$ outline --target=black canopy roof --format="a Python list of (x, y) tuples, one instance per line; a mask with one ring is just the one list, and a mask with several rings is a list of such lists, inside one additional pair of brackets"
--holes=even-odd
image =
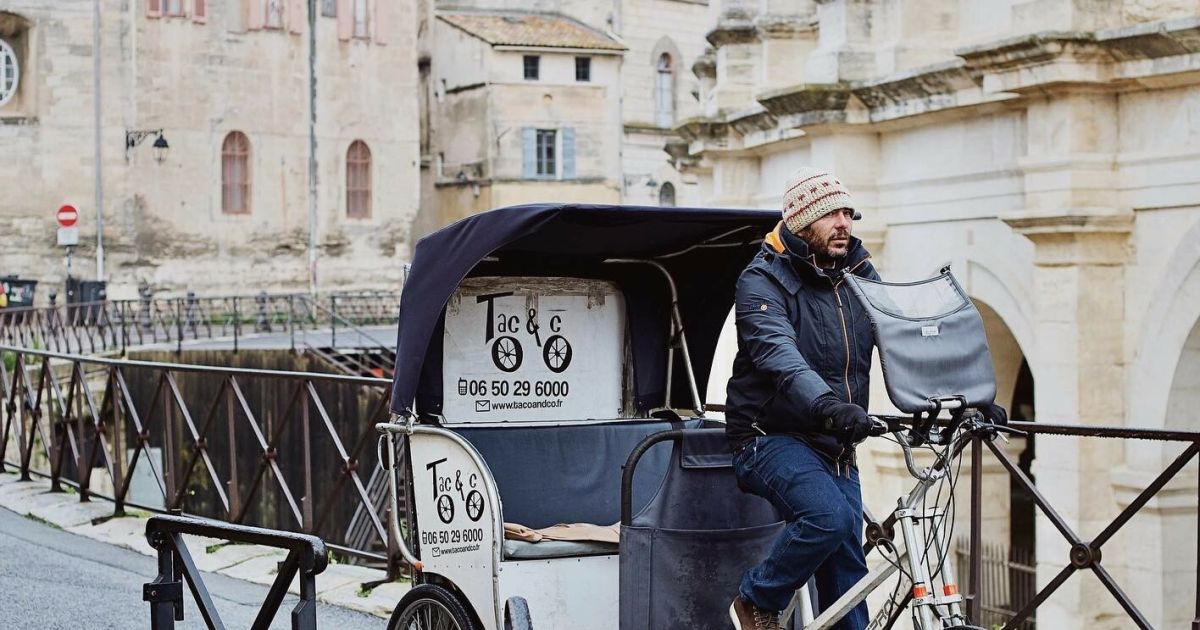
[[(698, 387), (703, 396), (718, 336), (732, 304), (735, 280), (759, 249), (762, 236), (780, 220), (777, 210), (671, 208), (602, 205), (534, 204), (497, 209), (463, 219), (418, 241), (401, 303), (391, 408), (394, 413), (429, 412), (441, 412), (441, 336), (445, 305), (461, 281), (468, 276), (550, 276), (603, 278), (617, 282), (625, 295), (634, 359), (634, 398), (640, 412), (664, 404), (666, 349), (668, 343), (670, 291), (662, 274), (640, 265), (606, 264), (605, 259), (652, 259), (667, 269), (676, 283), (680, 308)], [(671, 404), (690, 407), (690, 397), (682, 369), (676, 369)]]

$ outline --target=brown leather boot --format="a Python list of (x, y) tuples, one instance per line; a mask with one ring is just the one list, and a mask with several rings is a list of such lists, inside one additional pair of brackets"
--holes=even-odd
[(782, 630), (778, 613), (760, 608), (738, 595), (730, 606), (730, 617), (736, 630)]

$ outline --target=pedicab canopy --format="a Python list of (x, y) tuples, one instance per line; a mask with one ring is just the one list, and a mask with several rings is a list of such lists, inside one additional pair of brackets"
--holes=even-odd
[[(401, 301), (391, 410), (399, 415), (450, 416), (451, 398), (470, 397), (475, 412), (553, 405), (554, 401), (500, 402), (517, 394), (537, 398), (567, 398), (566, 386), (592, 394), (605, 388), (603, 380), (584, 375), (572, 383), (562, 380), (568, 365), (583, 371), (609, 360), (617, 365), (613, 388), (618, 388), (622, 408), (591, 416), (596, 419), (641, 416), (658, 407), (691, 408), (692, 398), (681, 353), (675, 352), (670, 401), (665, 401), (671, 326), (671, 288), (665, 275), (651, 261), (669, 273), (677, 291), (679, 310), (700, 395), (704, 396), (718, 336), (732, 307), (736, 278), (758, 251), (763, 237), (780, 219), (775, 210), (671, 208), (603, 205), (533, 204), (497, 209), (463, 219), (421, 239), (417, 244)], [(479, 378), (469, 372), (484, 364), (502, 379)], [(460, 325), (466, 311), (477, 324)], [(560, 415), (561, 420), (587, 419)]]

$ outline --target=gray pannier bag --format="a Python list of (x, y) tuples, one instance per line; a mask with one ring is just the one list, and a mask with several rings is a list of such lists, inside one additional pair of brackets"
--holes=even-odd
[(993, 403), (996, 391), (995, 376), (981, 316), (948, 269), (934, 278), (912, 283), (884, 283), (849, 275), (844, 278), (870, 318), (889, 397), (898, 410), (911, 414), (936, 411), (949, 399), (961, 399), (965, 407), (978, 407)]

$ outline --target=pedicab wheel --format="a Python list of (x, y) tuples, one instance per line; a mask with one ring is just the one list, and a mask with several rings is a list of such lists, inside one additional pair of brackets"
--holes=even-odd
[(404, 596), (395, 609), (389, 620), (387, 630), (477, 630), (470, 616), (462, 604), (452, 592), (441, 586), (428, 584), (415, 587)]
[(504, 625), (504, 630), (532, 630), (532, 624), (527, 602), (523, 597), (514, 596), (507, 600), (505, 612)]

